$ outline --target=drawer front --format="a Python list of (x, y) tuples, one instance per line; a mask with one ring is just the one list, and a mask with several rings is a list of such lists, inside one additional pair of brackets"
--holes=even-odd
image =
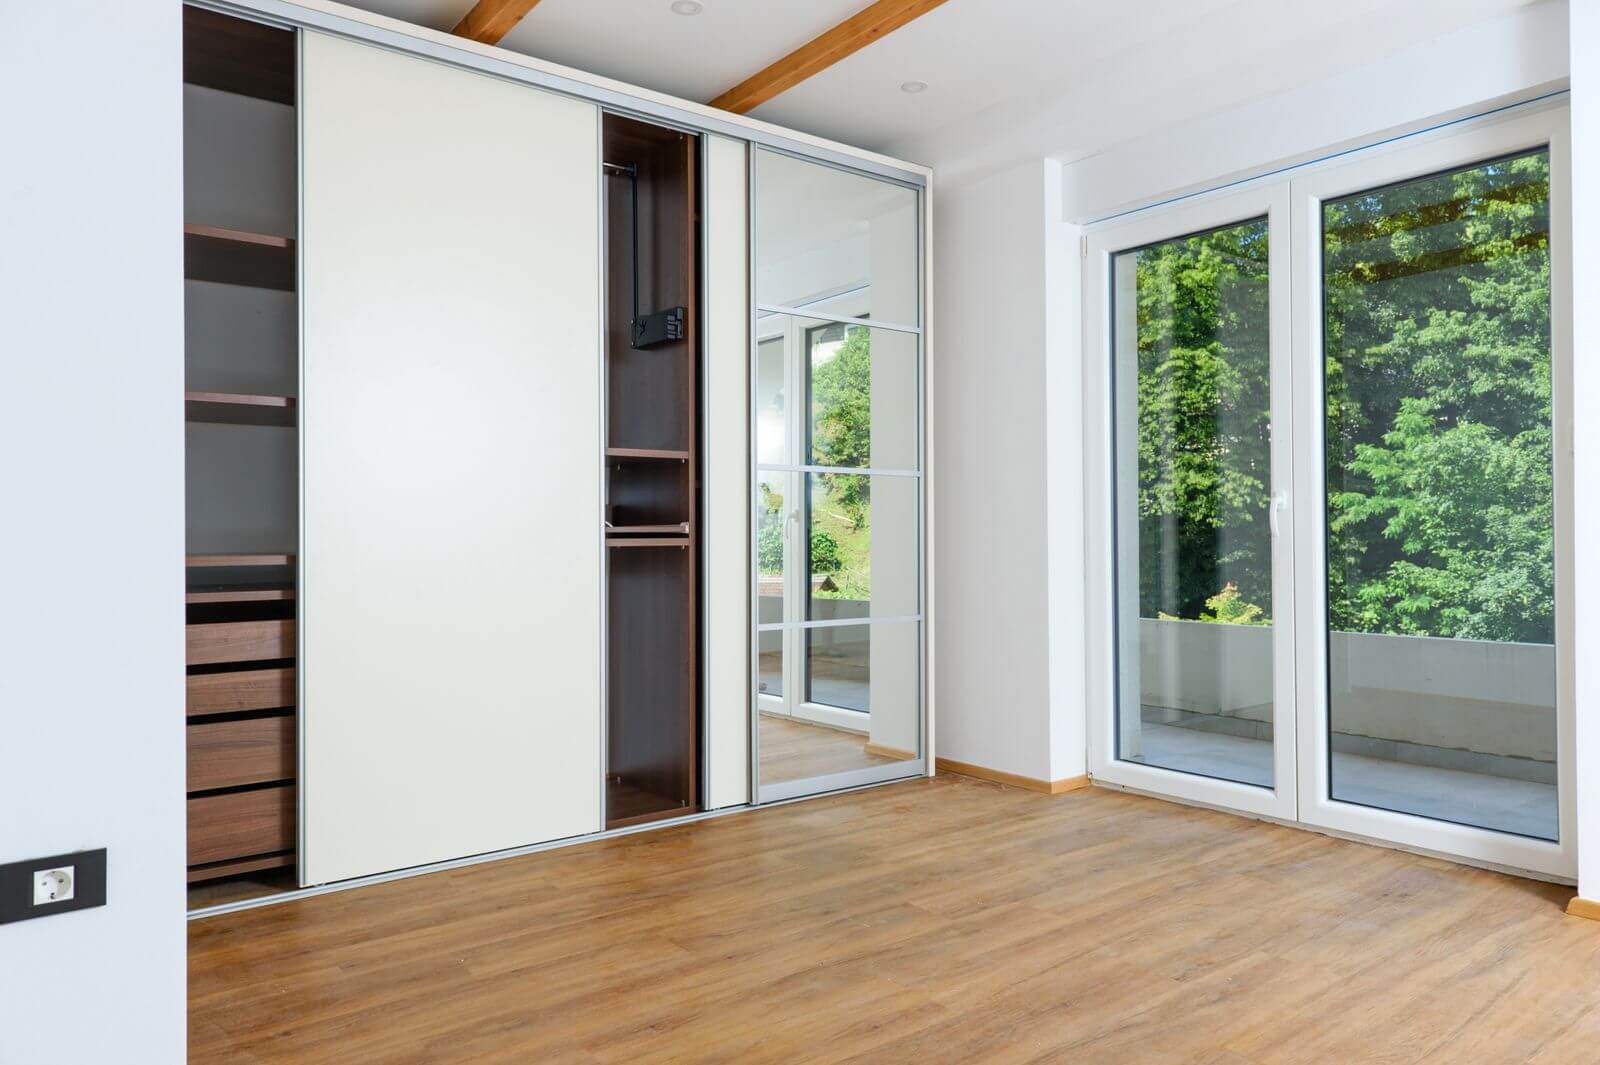
[(254, 719), (191, 724), (188, 729), (188, 788), (190, 792), (292, 779), (295, 775), (295, 718), (291, 715)]
[(292, 849), (295, 845), (295, 785), (284, 785), (212, 796), (202, 796), (188, 799), (188, 863), (194, 865)]
[(187, 714), (192, 717), (251, 710), (291, 707), (296, 703), (295, 671), (293, 667), (188, 675), (187, 680)]
[(294, 622), (289, 620), (258, 620), (187, 625), (187, 661), (189, 665), (203, 665), (294, 658)]

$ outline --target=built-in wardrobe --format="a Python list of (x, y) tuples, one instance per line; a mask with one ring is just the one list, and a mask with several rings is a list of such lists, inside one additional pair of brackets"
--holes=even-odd
[[(215, 909), (302, 887), (350, 882), (745, 806), (761, 799), (756, 700), (758, 644), (753, 376), (756, 321), (758, 151), (802, 159), (807, 141), (753, 144), (754, 126), (639, 101), (520, 62), (457, 51), (434, 34), (409, 36), (331, 5), (262, 2), (185, 7), (185, 254), (188, 453), (188, 791), (191, 906)], [(828, 259), (842, 229), (825, 225), (807, 254)], [(793, 233), (806, 231), (804, 190), (790, 191)], [(829, 171), (849, 170), (852, 157), (830, 148)], [(908, 170), (889, 183), (906, 190), (922, 177)]]

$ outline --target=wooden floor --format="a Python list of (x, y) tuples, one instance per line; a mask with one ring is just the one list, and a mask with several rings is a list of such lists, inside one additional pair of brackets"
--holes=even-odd
[(1305, 1063), (1583, 1063), (1600, 1062), (1600, 924), (1562, 914), (1570, 890), (1202, 810), (1092, 788), (1052, 797), (947, 775), (763, 810), (196, 922), (190, 926), (191, 1063), (278, 1063), (946, 1062)]
[(768, 783), (805, 779), (889, 763), (894, 760), (865, 751), (866, 736), (764, 713), (760, 715), (759, 751), (761, 779)]

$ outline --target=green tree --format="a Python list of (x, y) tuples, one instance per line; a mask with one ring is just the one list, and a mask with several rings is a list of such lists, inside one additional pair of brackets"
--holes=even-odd
[[(1548, 152), (1538, 151), (1330, 201), (1323, 210), (1324, 324), (1329, 619), (1336, 630), (1537, 642), (1553, 640), (1554, 578)], [(1262, 623), (1271, 615), (1248, 610), (1270, 601), (1270, 540), (1265, 523), (1270, 485), (1266, 224), (1254, 221), (1135, 251), (1141, 616)]]
[(1201, 617), (1209, 599), (1227, 585), (1250, 603), (1270, 603), (1271, 544), (1265, 518), (1270, 492), (1270, 433), (1267, 252), (1267, 226), (1264, 219), (1150, 246), (1135, 252), (1138, 397), (1137, 449), (1141, 616)]
[[(813, 363), (811, 371), (813, 461), (819, 465), (843, 467), (866, 467), (870, 465), (871, 407), (871, 374), (870, 329), (851, 326), (831, 358)], [(857, 528), (864, 528), (870, 488), (866, 477), (825, 473), (822, 477), (834, 500), (849, 512)]]
[(1324, 234), (1330, 621), (1337, 629), (1532, 642), (1553, 641), (1554, 578), (1548, 153), (1539, 151), (1354, 196), (1324, 205)]

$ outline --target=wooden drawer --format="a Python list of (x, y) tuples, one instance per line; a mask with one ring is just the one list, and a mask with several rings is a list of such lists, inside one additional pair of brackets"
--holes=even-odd
[(295, 669), (291, 667), (189, 675), (187, 679), (187, 713), (191, 717), (251, 710), (291, 707), (296, 703)]
[(254, 620), (187, 625), (187, 661), (189, 665), (201, 665), (294, 658), (294, 622), (290, 620)]
[(211, 796), (200, 796), (188, 800), (188, 864), (194, 865), (289, 850), (295, 846), (296, 790), (292, 783), (277, 786)]
[(294, 779), (296, 775), (295, 748), (295, 719), (292, 714), (271, 717), (191, 724), (188, 729), (188, 788), (190, 792)]

